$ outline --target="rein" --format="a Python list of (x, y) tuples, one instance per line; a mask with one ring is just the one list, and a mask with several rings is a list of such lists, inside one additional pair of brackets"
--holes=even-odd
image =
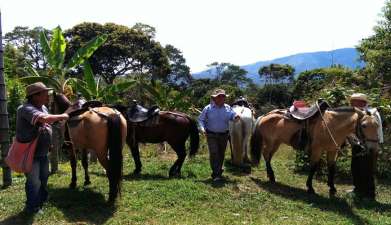
[(324, 124), (329, 134), (329, 135), (331, 138), (336, 147), (337, 150), (340, 150), (340, 148), (338, 144), (337, 144), (335, 139), (333, 135), (324, 118), (320, 108), (318, 102), (316, 102), (316, 105), (321, 117)]

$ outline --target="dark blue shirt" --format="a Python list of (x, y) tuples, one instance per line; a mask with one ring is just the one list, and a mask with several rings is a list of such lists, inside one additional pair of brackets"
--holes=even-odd
[(48, 114), (48, 109), (44, 106), (38, 108), (29, 103), (26, 103), (18, 107), (17, 111), (16, 130), (16, 137), (18, 141), (26, 143), (27, 142), (31, 142), (40, 133), (36, 148), (35, 157), (38, 157), (47, 155), (51, 144), (52, 129), (49, 124), (42, 124), (38, 122), (38, 119)]

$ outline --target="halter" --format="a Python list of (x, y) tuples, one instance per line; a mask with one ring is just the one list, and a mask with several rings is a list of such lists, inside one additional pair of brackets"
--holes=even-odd
[[(363, 118), (365, 116), (361, 116), (357, 122), (356, 128), (356, 132), (358, 139), (362, 141), (364, 145), (364, 146), (361, 145), (361, 143), (359, 143), (362, 147), (365, 147), (366, 142), (378, 143), (379, 141), (379, 139), (370, 139), (365, 137), (363, 131), (363, 129), (360, 122)], [(367, 115), (371, 115), (369, 111), (366, 111)]]

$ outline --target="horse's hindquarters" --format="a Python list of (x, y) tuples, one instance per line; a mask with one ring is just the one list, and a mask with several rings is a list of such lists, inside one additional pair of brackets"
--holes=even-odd
[(248, 141), (252, 131), (253, 121), (253, 117), (252, 112), (249, 108), (243, 107), (234, 107), (233, 110), (240, 116), (240, 120), (236, 121), (231, 121), (229, 126), (230, 134), (230, 139), (232, 147), (232, 163), (238, 166), (243, 165), (244, 159), (248, 159), (247, 153), (247, 149)]

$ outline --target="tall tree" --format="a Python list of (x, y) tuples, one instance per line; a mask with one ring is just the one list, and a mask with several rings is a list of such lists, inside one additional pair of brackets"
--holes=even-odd
[(29, 75), (25, 72), (25, 68), (28, 64), (22, 51), (11, 44), (6, 44), (4, 49), (4, 53), (3, 58), (4, 56), (4, 64), (5, 66), (4, 71), (5, 77), (10, 78), (17, 78)]
[(187, 87), (190, 83), (192, 81), (192, 77), (190, 73), (190, 68), (186, 65), (186, 61), (182, 54), (182, 52), (178, 49), (171, 45), (165, 45), (165, 50), (167, 54), (169, 59), (171, 72), (169, 74), (165, 80), (172, 86), (178, 86), (182, 88), (183, 89)]
[(391, 96), (391, 29), (391, 1), (387, 0), (384, 7), (382, 11), (382, 18), (374, 28), (374, 35), (367, 38), (363, 39), (357, 48), (360, 53), (361, 58), (366, 62), (366, 69), (370, 72), (371, 76), (370, 80), (374, 80), (379, 82), (383, 85), (383, 89), (388, 89)]
[(213, 62), (212, 64), (208, 65), (209, 69), (208, 72), (214, 77), (215, 81), (216, 81), (221, 84), (227, 84), (235, 86), (240, 87), (246, 86), (252, 83), (251, 79), (246, 77), (247, 71), (243, 69), (236, 65), (229, 63), (223, 63)]
[(3, 175), (3, 187), (7, 187), (7, 186), (11, 185), (12, 181), (11, 172), (9, 167), (5, 164), (4, 160), (8, 153), (9, 143), (9, 122), (8, 117), (7, 106), (6, 89), (4, 76), (3, 53), (2, 29), (1, 22), (1, 11), (0, 14), (0, 134), (1, 156), (1, 163)]
[(264, 77), (266, 82), (264, 83), (267, 84), (280, 83), (281, 81), (292, 82), (293, 80), (294, 71), (295, 71), (293, 67), (287, 64), (283, 65), (279, 64), (275, 64), (271, 64), (266, 66), (261, 67), (258, 72), (260, 78)]
[(162, 79), (166, 77), (170, 71), (168, 58), (162, 46), (151, 37), (150, 33), (144, 33), (144, 29), (139, 28), (135, 29), (112, 23), (108, 23), (103, 25), (96, 23), (83, 23), (75, 26), (66, 32), (66, 37), (70, 40), (68, 49), (70, 53), (74, 52), (78, 48), (93, 37), (103, 34), (108, 34), (108, 40), (101, 48), (100, 47), (89, 61), (93, 70), (94, 74), (102, 76), (106, 83), (111, 84), (117, 76), (137, 74), (143, 74), (154, 79)]
[(149, 38), (154, 39), (156, 35), (156, 29), (153, 27), (149, 25), (141, 23), (137, 23), (131, 28), (134, 29), (142, 33), (143, 33), (149, 37)]
[(42, 27), (36, 27), (30, 30), (28, 27), (18, 26), (14, 28), (14, 30), (5, 34), (5, 40), (6, 44), (11, 44), (23, 53), (25, 60), (31, 64), (35, 70), (39, 70), (46, 69), (47, 63), (44, 58), (40, 41), (40, 33), (44, 31), (46, 35), (49, 35), (50, 31)]

